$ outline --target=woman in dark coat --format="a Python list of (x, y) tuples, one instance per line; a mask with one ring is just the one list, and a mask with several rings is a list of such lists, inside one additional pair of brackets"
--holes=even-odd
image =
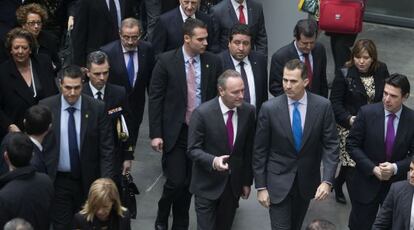
[(93, 182), (89, 191), (88, 197), (81, 211), (74, 216), (73, 225), (72, 229), (89, 230), (97, 229), (118, 230), (131, 230), (130, 223), (130, 215), (126, 208), (123, 207), (120, 200), (118, 190), (114, 182), (108, 178), (100, 178)]
[(346, 200), (342, 191), (342, 185), (346, 180), (349, 192), (349, 180), (352, 175), (352, 171), (355, 167), (355, 163), (350, 157), (345, 148), (345, 142), (357, 114), (360, 107), (367, 104), (379, 102), (382, 100), (383, 92), (386, 78), (389, 77), (387, 66), (378, 60), (376, 47), (373, 41), (368, 39), (361, 39), (356, 42), (352, 50), (351, 58), (341, 70), (341, 74), (336, 75), (332, 87), (330, 98), (336, 119), (340, 141), (340, 159), (341, 167), (340, 172), (334, 184), (335, 194), (337, 202), (346, 204)]
[(21, 28), (15, 28), (8, 33), (6, 43), (6, 47), (11, 57), (6, 61), (0, 65), (0, 140), (7, 132), (23, 130), (23, 117), (26, 110), (33, 105), (37, 104), (39, 100), (53, 95), (58, 93), (55, 81), (55, 76), (50, 58), (44, 55), (32, 55), (32, 50), (35, 46), (35, 40), (31, 33)]

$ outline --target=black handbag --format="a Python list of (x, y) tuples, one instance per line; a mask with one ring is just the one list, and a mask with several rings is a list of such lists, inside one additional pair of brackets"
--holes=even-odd
[(140, 193), (137, 187), (133, 181), (133, 179), (129, 172), (126, 173), (126, 174), (122, 176), (121, 187), (121, 201), (123, 205), (124, 206), (129, 210), (131, 218), (135, 220), (137, 213), (137, 207), (135, 195), (139, 195)]
[(60, 62), (62, 68), (64, 68), (72, 64), (73, 64), (74, 59), (73, 54), (73, 46), (71, 38), (71, 31), (73, 30), (67, 30), (62, 39), (62, 43), (59, 49), (58, 55)]

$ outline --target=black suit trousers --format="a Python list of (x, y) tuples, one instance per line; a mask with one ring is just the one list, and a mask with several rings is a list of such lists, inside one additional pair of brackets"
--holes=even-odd
[(52, 206), (52, 214), (53, 230), (72, 230), (72, 221), (75, 213), (79, 211), (84, 201), (83, 191), (80, 179), (79, 181), (71, 178), (70, 173), (59, 173), (58, 171), (54, 184), (55, 189), (55, 193), (54, 200)]
[(191, 201), (191, 194), (189, 191), (189, 184), (191, 180), (191, 171), (192, 163), (186, 154), (187, 148), (188, 125), (183, 124), (175, 145), (170, 152), (165, 152), (162, 159), (164, 174), (166, 177), (166, 182), (165, 182), (162, 195), (158, 203), (158, 211), (156, 224), (167, 225), (171, 207), (173, 214), (173, 230), (184, 229), (188, 229), (189, 223), (189, 209)]
[(355, 41), (358, 34), (347, 34), (329, 33), (332, 52), (335, 66), (335, 75), (338, 76), (341, 74), (340, 69), (344, 67), (344, 65), (351, 57), (351, 48), (353, 45)]
[(235, 197), (232, 191), (231, 184), (229, 179), (221, 196), (216, 200), (212, 200), (204, 198), (200, 196), (195, 195), (195, 208), (197, 216), (197, 230), (230, 230), (233, 222), (236, 210), (238, 207), (238, 203), (239, 197)]
[[(389, 190), (390, 186), (387, 184), (382, 184), (380, 191), (372, 202), (366, 203), (362, 203), (357, 201), (351, 197), (352, 208), (349, 219), (349, 226), (350, 230), (371, 230), (377, 215), (380, 206), (383, 202)], [(354, 196), (359, 194), (351, 194)]]
[(300, 230), (307, 211), (309, 206), (310, 200), (303, 199), (300, 193), (299, 188), (297, 181), (297, 174), (295, 180), (293, 184), (291, 189), (285, 199), (281, 202), (277, 204), (271, 203), (269, 210), (272, 230)]

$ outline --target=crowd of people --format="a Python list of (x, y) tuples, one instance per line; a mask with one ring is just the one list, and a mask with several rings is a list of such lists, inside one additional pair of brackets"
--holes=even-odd
[[(407, 76), (397, 73), (389, 74), (386, 63), (380, 62), (374, 40), (357, 39), (357, 34), (329, 33), (335, 65), (335, 76), (329, 93), (326, 49), (318, 40), (318, 22), (311, 18), (299, 20), (293, 29), (293, 41), (277, 50), (271, 57), (268, 71), (267, 38), (262, 5), (255, 0), (182, 0), (169, 2), (148, 0), (139, 3), (146, 7), (145, 29), (137, 16), (137, 1), (127, 0), (28, 1), (6, 0), (0, 3), (0, 24), (0, 132), (2, 158), (0, 162), (0, 226), (11, 230), (23, 225), (27, 229), (131, 229), (131, 214), (120, 196), (123, 177), (130, 173), (140, 127), (148, 94), (149, 134), (153, 150), (162, 153), (162, 169), (166, 178), (153, 227), (157, 230), (189, 230), (189, 210), (193, 194), (198, 230), (230, 230), (241, 199), (248, 199), (254, 182), (258, 202), (268, 210), (272, 229), (301, 229), (311, 199), (324, 200), (333, 189), (337, 203), (348, 203), (341, 188), (346, 183), (352, 208), (348, 225), (351, 230), (380, 229), (412, 229), (414, 223), (410, 214), (414, 188), (414, 129), (409, 128), (414, 121), (414, 111), (404, 105), (411, 91)], [(67, 56), (59, 54), (59, 38), (70, 32), (71, 52)], [(307, 229), (335, 229), (334, 225), (327, 220), (315, 220)]]

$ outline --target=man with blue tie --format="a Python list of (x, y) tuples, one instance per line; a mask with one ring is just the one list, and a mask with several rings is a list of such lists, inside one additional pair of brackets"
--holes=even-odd
[[(272, 230), (281, 229), (287, 229), (300, 230), (311, 199), (322, 200), (326, 198), (331, 189), (338, 161), (338, 139), (333, 112), (329, 100), (305, 90), (308, 83), (306, 65), (298, 59), (294, 59), (287, 62), (283, 71), (283, 88), (285, 93), (264, 103), (259, 113), (253, 155), (253, 168), (258, 199), (263, 206), (269, 209)], [(321, 160), (324, 164), (322, 178), (320, 172)]]
[(81, 94), (83, 85), (82, 80), (83, 74), (79, 66), (69, 66), (62, 69), (59, 73), (60, 87), (62, 93), (45, 99), (39, 102), (46, 106), (51, 110), (53, 115), (52, 130), (44, 139), (45, 159), (48, 174), (54, 181), (55, 189), (55, 193), (52, 210), (52, 215), (53, 229), (71, 229), (73, 216), (79, 210), (85, 199), (88, 192), (89, 188), (93, 181), (101, 177), (114, 178), (113, 165), (113, 156), (114, 146), (110, 121), (105, 110), (105, 104), (102, 102), (86, 95)]
[(143, 118), (143, 114), (145, 106), (146, 94), (150, 80), (154, 62), (154, 56), (152, 47), (150, 43), (140, 40), (141, 34), (141, 26), (139, 21), (133, 18), (127, 18), (122, 21), (119, 33), (120, 39), (107, 44), (100, 49), (108, 55), (108, 60), (110, 67), (109, 72), (108, 83), (114, 84), (124, 87), (127, 95), (130, 118), (130, 122), (128, 127), (131, 143), (134, 148), (139, 132), (139, 128)]
[(349, 193), (351, 196), (352, 207), (349, 219), (349, 228), (352, 230), (360, 230), (371, 229), (376, 217), (379, 207), (383, 202), (393, 182), (405, 180), (409, 169), (412, 154), (414, 151), (414, 129), (411, 127), (414, 122), (414, 111), (403, 105), (409, 96), (410, 90), (410, 84), (406, 76), (399, 74), (392, 74), (385, 82), (383, 97), (382, 103), (371, 104), (361, 107), (348, 136), (346, 145), (347, 150), (351, 157), (356, 163), (356, 167), (352, 179)]

